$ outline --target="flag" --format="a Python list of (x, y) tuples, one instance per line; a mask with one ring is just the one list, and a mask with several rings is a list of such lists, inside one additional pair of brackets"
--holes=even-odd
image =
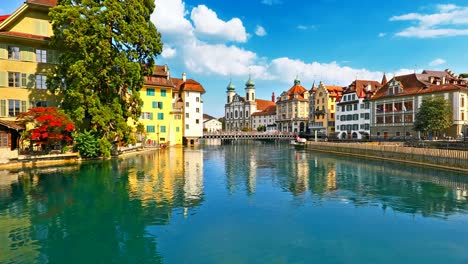
[(398, 111), (396, 107), (397, 106), (394, 106), (393, 111), (396, 112)]
[(406, 108), (404, 102), (402, 105), (402, 109), (405, 113), (406, 112)]

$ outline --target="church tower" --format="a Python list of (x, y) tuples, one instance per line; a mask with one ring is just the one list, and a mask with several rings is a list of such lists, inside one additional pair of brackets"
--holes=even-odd
[(231, 80), (227, 87), (227, 104), (233, 103), (232, 102), (234, 97), (236, 93), (235, 91), (235, 87)]
[(252, 81), (251, 77), (249, 73), (249, 78), (247, 82), (246, 83), (245, 91), (246, 93), (246, 101), (249, 102), (255, 102), (255, 84), (253, 80)]

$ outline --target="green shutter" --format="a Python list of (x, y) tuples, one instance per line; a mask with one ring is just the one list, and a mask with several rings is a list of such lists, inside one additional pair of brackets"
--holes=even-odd
[(21, 47), (20, 50), (20, 60), (27, 61), (34, 61), (34, 57), (35, 53), (33, 48), (27, 47)]
[(21, 73), (21, 87), (27, 87), (27, 74), (25, 73)]
[(8, 86), (7, 79), (7, 72), (0, 72), (0, 87), (6, 87)]
[(0, 116), (5, 117), (6, 117), (6, 100), (0, 100)]
[(21, 101), (21, 112), (26, 112), (27, 110), (27, 101)]
[(7, 45), (5, 44), (0, 44), (0, 59), (7, 59), (8, 55), (7, 49)]

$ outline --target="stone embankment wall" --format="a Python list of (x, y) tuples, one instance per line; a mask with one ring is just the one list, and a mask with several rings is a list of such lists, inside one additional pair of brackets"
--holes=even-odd
[(18, 151), (16, 150), (11, 150), (8, 148), (0, 148), (0, 164), (5, 164), (9, 162), (13, 159), (17, 159), (18, 157)]
[(425, 164), (458, 169), (468, 170), (468, 150), (466, 151), (443, 149), (415, 148), (411, 147), (406, 147), (399, 145), (385, 145), (362, 143), (342, 143), (320, 142), (307, 142), (309, 149), (313, 149), (330, 152), (335, 152), (345, 154), (357, 155), (378, 158), (398, 160), (400, 161)]

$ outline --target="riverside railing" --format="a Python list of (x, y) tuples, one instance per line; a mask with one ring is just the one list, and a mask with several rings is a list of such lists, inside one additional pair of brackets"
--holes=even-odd
[(468, 151), (445, 149), (433, 149), (408, 147), (397, 145), (383, 145), (363, 143), (342, 143), (320, 142), (307, 142), (309, 148), (314, 149), (337, 152), (345, 154), (353, 154), (381, 158), (394, 159), (404, 161), (410, 161), (420, 163), (438, 165), (448, 167), (452, 167), (468, 169)]

